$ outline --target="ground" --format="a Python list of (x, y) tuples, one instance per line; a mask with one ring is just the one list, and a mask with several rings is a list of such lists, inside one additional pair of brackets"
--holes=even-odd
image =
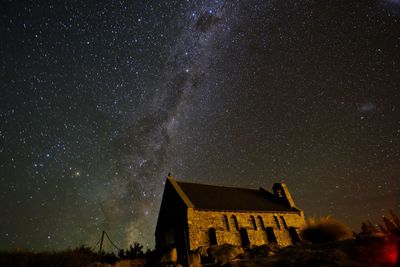
[(397, 243), (392, 241), (376, 239), (377, 240), (362, 240), (351, 239), (349, 240), (339, 241), (330, 243), (315, 245), (303, 245), (295, 247), (288, 247), (281, 250), (274, 255), (269, 257), (245, 255), (240, 259), (233, 261), (231, 265), (237, 267), (263, 266), (270, 267), (279, 267), (283, 266), (288, 267), (310, 266), (321, 267), (331, 266), (366, 267), (384, 267), (399, 266), (398, 257), (398, 252)]

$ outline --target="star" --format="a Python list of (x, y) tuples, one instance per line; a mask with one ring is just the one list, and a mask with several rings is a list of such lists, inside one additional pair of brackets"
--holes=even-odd
[(227, 186), (270, 188), (273, 183), (285, 181), (305, 214), (333, 215), (357, 231), (362, 220), (379, 221), (383, 211), (391, 208), (398, 213), (400, 141), (399, 89), (399, 16), (397, 0), (361, 3), (353, 0), (318, 5), (311, 1), (121, 1), (114, 5), (89, 1), (56, 3), (45, 0), (40, 2), (18, 2), (2, 4), (2, 19), (0, 80), (2, 85), (0, 101), (0, 206), (3, 216), (0, 222), (0, 250), (24, 249), (38, 251), (63, 249), (96, 244), (103, 229), (124, 249), (135, 241), (154, 247), (154, 232), (167, 174), (171, 172), (177, 180)]

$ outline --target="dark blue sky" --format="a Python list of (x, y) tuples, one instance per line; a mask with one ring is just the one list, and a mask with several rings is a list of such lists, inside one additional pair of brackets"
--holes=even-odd
[(62, 249), (83, 244), (94, 246), (104, 228), (121, 248), (138, 241), (152, 247), (154, 243), (154, 230), (166, 175), (169, 171), (178, 180), (233, 186), (270, 188), (274, 182), (284, 181), (307, 216), (332, 215), (358, 230), (362, 220), (378, 221), (389, 209), (400, 212), (400, 66), (400, 7), (396, 1), (183, 1), (48, 1), (3, 1), (1, 10), (0, 133), (0, 249), (26, 248), (36, 250)]

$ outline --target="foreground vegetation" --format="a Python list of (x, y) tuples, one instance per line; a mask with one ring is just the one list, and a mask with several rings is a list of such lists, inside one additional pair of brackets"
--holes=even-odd
[[(392, 211), (388, 217), (383, 217), (383, 224), (374, 225), (368, 221), (363, 223), (359, 233), (354, 233), (345, 225), (329, 217), (309, 219), (306, 226), (302, 232), (303, 241), (296, 245), (284, 248), (270, 247), (266, 245), (260, 247), (244, 248), (237, 247), (240, 252), (233, 256), (232, 249), (228, 247), (230, 255), (221, 255), (225, 260), (217, 262), (207, 266), (219, 266), (227, 262), (227, 266), (247, 267), (264, 266), (270, 267), (327, 266), (378, 267), (400, 267), (399, 257), (400, 243), (400, 220)], [(88, 247), (81, 246), (75, 249), (71, 249), (59, 252), (48, 252), (36, 253), (25, 251), (0, 252), (0, 267), (65, 267), (83, 267), (92, 266), (99, 258), (98, 254)], [(101, 258), (102, 265), (96, 266), (134, 266), (138, 267), (145, 266), (180, 266), (175, 262), (160, 262), (161, 255), (157, 255), (155, 251), (148, 250), (144, 253), (142, 245), (136, 243), (128, 249), (119, 251), (117, 255), (110, 253), (102, 253)], [(198, 255), (198, 262), (191, 267), (199, 267), (200, 255)]]
[[(98, 257), (98, 253), (95, 253), (92, 249), (82, 246), (74, 249), (70, 249), (58, 252), (44, 252), (36, 253), (28, 251), (20, 250), (8, 252), (0, 252), (0, 266), (9, 267), (34, 267), (39, 266), (48, 267), (79, 267), (86, 266), (93, 262), (97, 261)], [(102, 261), (109, 263), (114, 263), (118, 258), (113, 254), (103, 252), (102, 257)]]
[(42, 252), (36, 253), (24, 250), (6, 251), (0, 251), (0, 267), (76, 267), (82, 267), (89, 266), (100, 259), (102, 263), (114, 264), (120, 260), (127, 259), (150, 258), (155, 252), (151, 250), (143, 251), (143, 246), (137, 243), (133, 243), (135, 244), (126, 250), (120, 250), (116, 256), (114, 253), (107, 253), (103, 251), (100, 258), (99, 257), (98, 252), (93, 251), (91, 248), (83, 246), (73, 249), (56, 252)]

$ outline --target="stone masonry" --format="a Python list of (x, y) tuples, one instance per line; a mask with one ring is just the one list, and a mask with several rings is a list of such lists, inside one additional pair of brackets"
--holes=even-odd
[[(242, 238), (240, 232), (241, 229), (245, 229), (248, 235), (250, 246), (256, 246), (271, 243), (271, 240), (268, 240), (266, 228), (270, 228), (273, 232), (275, 236), (277, 244), (281, 246), (293, 245), (293, 239), (288, 231), (291, 227), (296, 233), (304, 226), (304, 217), (302, 212), (296, 213), (257, 212), (208, 211), (204, 210), (188, 209), (188, 221), (190, 248), (192, 250), (202, 246), (210, 246), (210, 229), (215, 229), (216, 238), (217, 244), (221, 244), (228, 243), (234, 245), (242, 245)], [(235, 217), (237, 221), (237, 227), (235, 221)]]

